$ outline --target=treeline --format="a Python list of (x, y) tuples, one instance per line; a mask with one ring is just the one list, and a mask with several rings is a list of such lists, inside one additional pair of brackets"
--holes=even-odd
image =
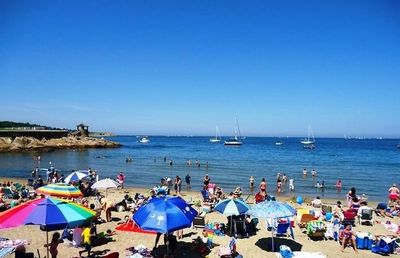
[(42, 127), (48, 130), (56, 130), (61, 128), (58, 128), (46, 126), (41, 125), (37, 124), (32, 124), (27, 122), (25, 123), (21, 122), (5, 121), (0, 121), (0, 128), (11, 128), (28, 127)]

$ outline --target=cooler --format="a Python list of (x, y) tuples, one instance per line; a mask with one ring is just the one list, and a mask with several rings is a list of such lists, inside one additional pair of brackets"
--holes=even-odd
[(373, 238), (371, 234), (369, 233), (357, 233), (356, 236), (356, 244), (358, 249), (364, 249), (371, 250), (372, 246)]

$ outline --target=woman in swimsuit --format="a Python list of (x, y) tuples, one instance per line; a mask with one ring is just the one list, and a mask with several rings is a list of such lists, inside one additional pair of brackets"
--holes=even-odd
[(343, 238), (342, 243), (341, 250), (343, 253), (346, 246), (348, 243), (351, 244), (355, 252), (358, 253), (358, 252), (354, 237), (355, 237), (355, 233), (351, 230), (351, 226), (350, 224), (346, 224), (344, 230), (343, 228), (342, 235)]

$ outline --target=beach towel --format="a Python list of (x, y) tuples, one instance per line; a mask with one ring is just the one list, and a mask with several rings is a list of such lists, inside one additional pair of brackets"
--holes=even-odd
[[(293, 254), (292, 258), (327, 258), (327, 256), (320, 252), (299, 252), (295, 251), (297, 252), (293, 252)], [(280, 253), (276, 253), (276, 257), (281, 258), (283, 258)]]
[(142, 230), (141, 228), (131, 221), (127, 222), (129, 223), (125, 223), (118, 226), (114, 229), (121, 231), (124, 231), (135, 232), (147, 234), (155, 234), (158, 232), (152, 231)]
[(392, 232), (396, 232), (395, 233), (399, 231), (399, 225), (395, 224), (396, 223), (392, 223), (389, 221), (385, 222), (381, 222), (381, 223), (385, 228), (387, 230)]

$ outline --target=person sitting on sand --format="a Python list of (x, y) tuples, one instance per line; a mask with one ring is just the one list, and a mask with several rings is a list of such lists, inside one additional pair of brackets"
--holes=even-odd
[(341, 252), (344, 252), (344, 250), (347, 244), (351, 244), (355, 252), (358, 253), (357, 247), (355, 242), (355, 238), (356, 234), (352, 231), (351, 226), (350, 224), (346, 224), (344, 229), (341, 231), (342, 243), (341, 248)]
[(236, 187), (235, 191), (233, 193), (233, 197), (236, 198), (240, 198), (242, 193), (241, 189), (238, 185), (238, 187)]
[(312, 207), (316, 208), (320, 208), (322, 204), (322, 202), (319, 196), (315, 196), (317, 197), (313, 200), (311, 202)]
[(333, 216), (337, 218), (341, 221), (345, 220), (344, 219), (343, 209), (341, 201), (337, 201), (336, 205), (334, 206), (332, 214), (333, 214)]

